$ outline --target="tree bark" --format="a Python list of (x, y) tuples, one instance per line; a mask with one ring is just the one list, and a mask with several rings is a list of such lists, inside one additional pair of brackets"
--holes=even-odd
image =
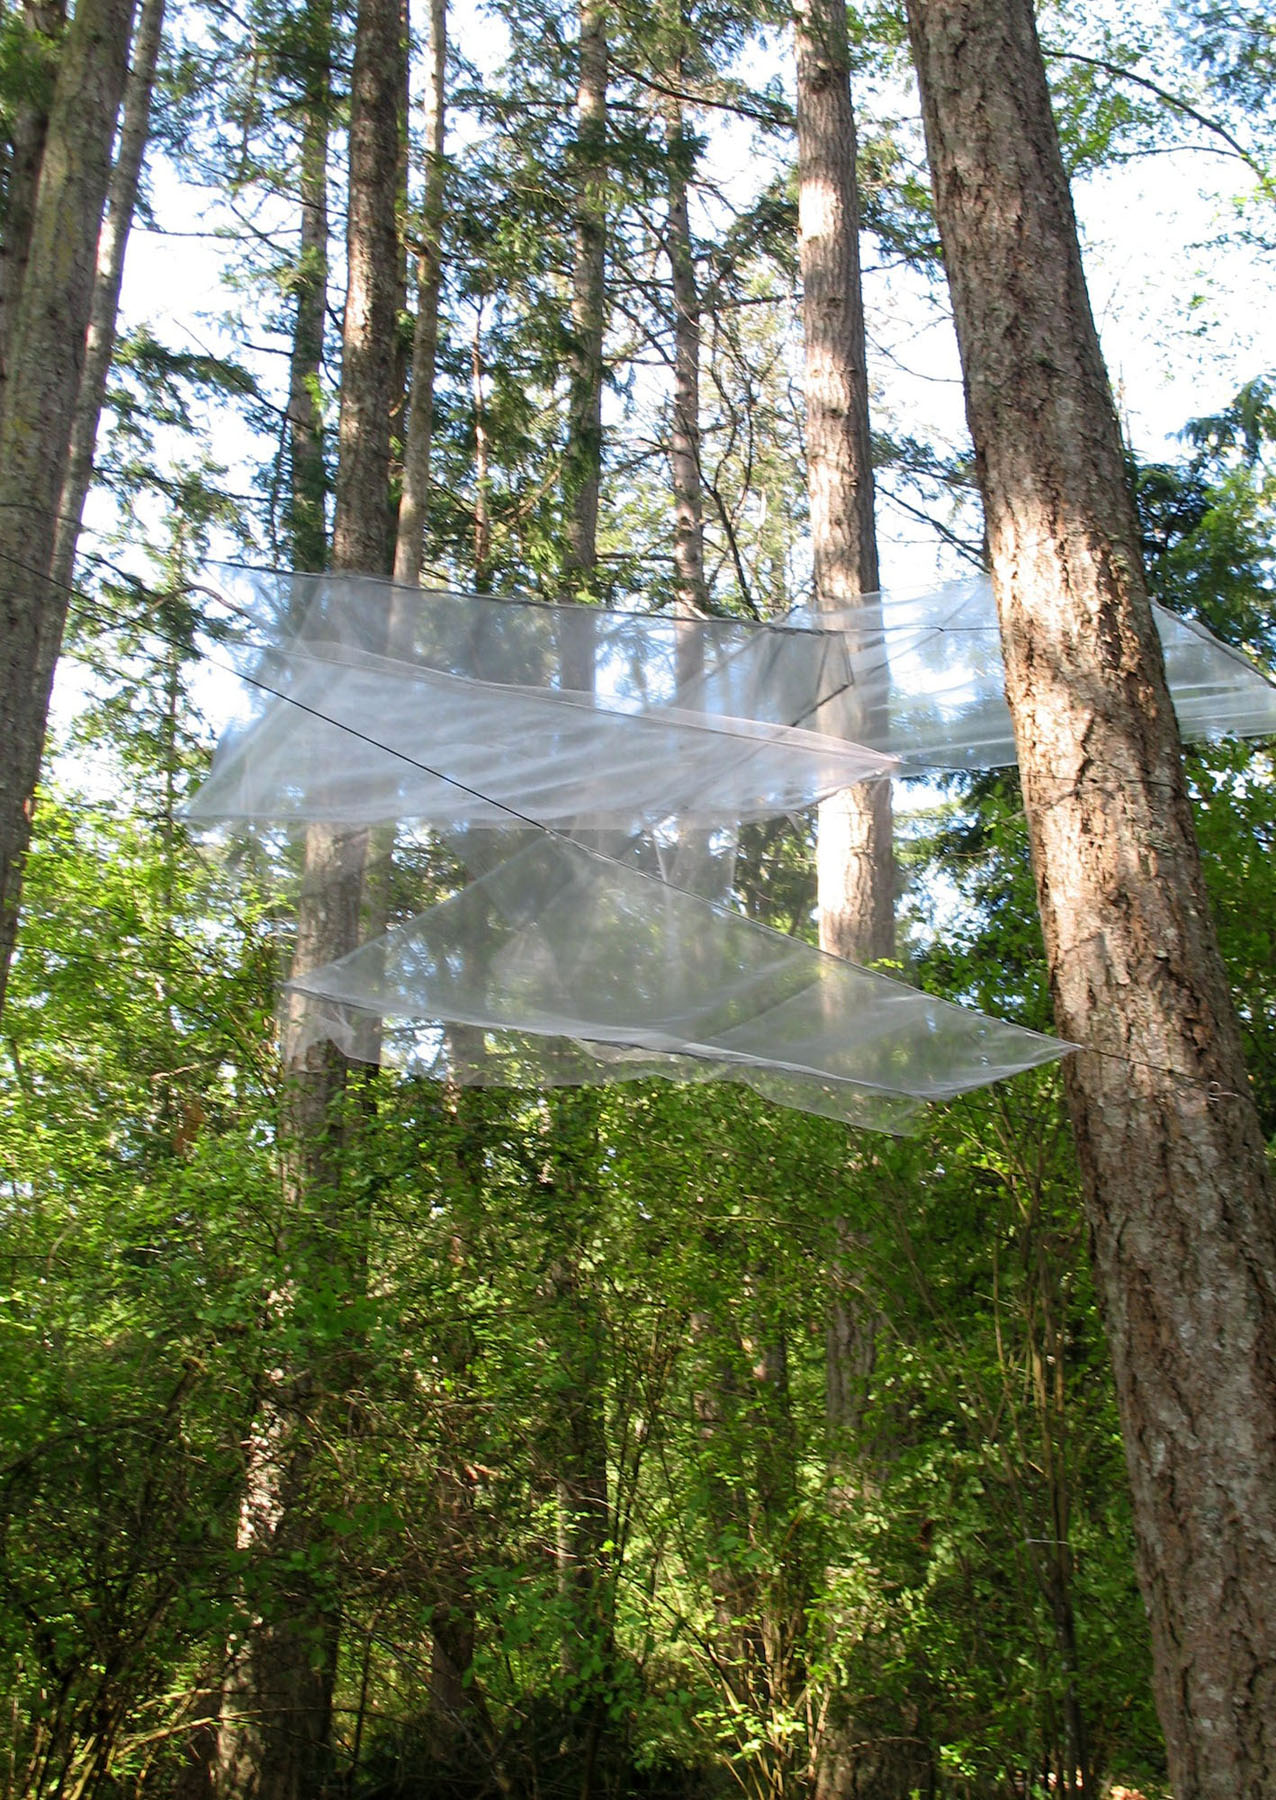
[(323, 416), (320, 395), (326, 324), (329, 268), (328, 147), (331, 111), (330, 10), (323, 0), (312, 0), (304, 81), (304, 114), (300, 152), (300, 244), (292, 286), (296, 306), (290, 354), (287, 417), (289, 484), (285, 521), (292, 566), (304, 572), (324, 569), (328, 553), (326, 508), (328, 489), (324, 450)]
[(0, 427), (0, 759), (0, 1008), (16, 931), (21, 878), (48, 712), (50, 676), (61, 640), (69, 596), (50, 581), (56, 525), (80, 384), (94, 284), (95, 255), (109, 178), (112, 143), (125, 82), (134, 0), (81, 0), (64, 42), (34, 204), (28, 261), (10, 339), (10, 363)]
[[(268, 1376), (247, 1458), (246, 1495), (240, 1523), (240, 1548), (281, 1572), (273, 1612), (253, 1622), (238, 1650), (226, 1694), (228, 1719), (220, 1735), (219, 1788), (230, 1800), (311, 1800), (330, 1773), (332, 1699), (339, 1639), (336, 1587), (312, 1494), (317, 1447), (325, 1431), (349, 1429), (358, 1361), (357, 1340), (305, 1346), (304, 1304), (318, 1287), (330, 1284), (339, 1302), (356, 1295), (365, 1278), (367, 1221), (342, 1192), (343, 1105), (348, 1064), (332, 1043), (311, 1041), (307, 1000), (290, 994), (284, 1006), (282, 1139), (287, 1217), (280, 1247), (283, 1272), (276, 1305), (299, 1312), (303, 1345), (292, 1364)], [(395, 392), (394, 324), (400, 282), (395, 203), (398, 195), (401, 16), (397, 0), (360, 0), (351, 91), (347, 260), (338, 467), (332, 562), (337, 571), (389, 573), (391, 548), (389, 499), (390, 421)], [(295, 977), (357, 946), (368, 831), (324, 824), (307, 830), (292, 972)]]
[[(675, 512), (674, 563), (678, 611), (693, 614), (707, 612), (708, 594), (704, 568), (704, 543), (700, 453), (700, 410), (699, 371), (701, 340), (701, 312), (690, 224), (688, 192), (693, 150), (684, 128), (682, 103), (670, 102), (668, 123), (669, 203), (666, 227), (666, 247), (670, 265), (674, 321), (674, 377), (670, 453)], [(668, 82), (675, 91), (682, 90), (682, 62), (676, 61)]]
[(0, 409), (10, 360), (10, 342), (29, 255), (36, 193), (49, 126), (49, 108), (56, 78), (56, 42), (67, 20), (65, 0), (27, 0), (22, 9), (23, 26), (36, 40), (45, 39), (49, 47), (43, 58), (48, 86), (42, 93), (40, 83), (32, 82), (32, 90), (15, 106), (9, 139), (5, 186), (3, 231), (0, 235)]
[(84, 362), (57, 525), (51, 574), (54, 586), (64, 588), (71, 584), (83, 511), (92, 476), (94, 448), (113, 350), (125, 258), (148, 137), (152, 94), (164, 23), (164, 0), (142, 0), (124, 95), (120, 139), (109, 183), (106, 212), (101, 231)]
[(1148, 602), (1116, 416), (1084, 285), (1076, 229), (1029, 0), (909, 0), (909, 23), (987, 521), (1027, 817), (1058, 1029), (1087, 1048), (1064, 1063), (1133, 1492), (1140, 1578), (1151, 1621), (1157, 1697), (1177, 1800), (1269, 1795), (1276, 1791), (1276, 1285), (1276, 1213), (1234, 1013), (1211, 924), (1159, 645)]
[(408, 417), (394, 559), (394, 580), (411, 585), (419, 584), (425, 556), (425, 510), (428, 497), (439, 308), (442, 283), (442, 240), (446, 169), (444, 158), (447, 35), (446, 0), (430, 0), (426, 99), (425, 188), (416, 271), (417, 308), (414, 327)]
[(383, 574), (392, 568), (388, 482), (391, 413), (394, 395), (398, 244), (396, 214), (398, 183), (400, 20), (398, 7), (387, 0), (360, 0), (351, 99), (347, 296), (343, 324), (342, 390), (339, 423), (339, 453), (332, 558), (335, 569)]
[(608, 58), (604, 11), (590, 0), (581, 0), (577, 100), (575, 234), (571, 308), (572, 342), (568, 405), (568, 436), (564, 459), (564, 499), (567, 516), (565, 567), (567, 598), (589, 598), (594, 586), (602, 458), (601, 414), (606, 293), (606, 147)]
[[(875, 529), (865, 330), (861, 286), (855, 126), (850, 91), (845, 0), (801, 0), (796, 17), (800, 264), (803, 287), (808, 486), (816, 604), (822, 611), (842, 611), (880, 587)], [(893, 955), (895, 942), (893, 832), (889, 783), (861, 783), (820, 806), (817, 863), (821, 948), (862, 964)]]
[(479, 296), (475, 303), (475, 317), (471, 348), (471, 386), (475, 455), (475, 492), (473, 538), (473, 582), (475, 592), (482, 594), (490, 592), (492, 538), (489, 499), (489, 449), (486, 413), (485, 374), (482, 343), (483, 297)]
[[(799, 254), (803, 287), (808, 493), (817, 609), (834, 614), (857, 605), (880, 588), (872, 462), (866, 332), (862, 296), (857, 152), (845, 0), (802, 0), (795, 17), (799, 175)], [(895, 874), (890, 783), (860, 783), (825, 802), (819, 809), (817, 848), (818, 910), (821, 948), (861, 964), (892, 958), (895, 950)], [(880, 1317), (848, 1274), (857, 1261), (854, 1235), (839, 1222), (826, 1333), (826, 1414), (829, 1442), (830, 1505), (845, 1516), (872, 1485), (866, 1470), (874, 1455), (862, 1432)], [(925, 1783), (925, 1750), (904, 1737), (872, 1740), (843, 1693), (834, 1691), (816, 1753), (815, 1800), (906, 1792)], [(863, 715), (851, 719), (850, 734), (881, 742), (881, 720)]]

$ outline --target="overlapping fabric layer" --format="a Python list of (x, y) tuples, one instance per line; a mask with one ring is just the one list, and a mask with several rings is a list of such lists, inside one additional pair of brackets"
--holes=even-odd
[[(900, 1131), (917, 1108), (1060, 1056), (1067, 1045), (953, 1006), (773, 933), (707, 898), (721, 892), (737, 823), (797, 811), (854, 782), (904, 769), (1001, 767), (1015, 760), (991, 585), (974, 580), (914, 599), (879, 596), (843, 616), (796, 616), (779, 624), (637, 615), (408, 589), (361, 577), (248, 575), (232, 584), (233, 604), (254, 626), (243, 670), (254, 703), (220, 746), (210, 778), (191, 805), (192, 819), (290, 826), (404, 824), (442, 834), (476, 878), (456, 895), (293, 985), (307, 1000), (308, 1030), (362, 1054), (379, 1035), (382, 1050), (460, 1082), (535, 1086), (641, 1078), (742, 1081), (777, 1101), (859, 1124)], [(1276, 687), (1206, 632), (1157, 609), (1172, 692), (1184, 735), (1276, 732)]]
[[(191, 805), (193, 819), (367, 823), (409, 821), (439, 829), (502, 827), (518, 817), (560, 829), (640, 831), (672, 817), (691, 827), (723, 826), (798, 810), (859, 780), (894, 769), (892, 753), (857, 743), (846, 728), (853, 711), (849, 662), (841, 633), (716, 619), (678, 619), (403, 589), (360, 577), (260, 577), (238, 601), (258, 622), (244, 665), (259, 702), (221, 745), (210, 777)], [(802, 728), (820, 712), (820, 731)]]
[[(361, 1012), (386, 1020), (390, 1045), (456, 1080), (473, 1082), (613, 1080), (645, 1076), (743, 1081), (773, 1098), (854, 1122), (898, 1131), (922, 1103), (951, 1097), (1060, 1055), (1066, 1047), (1053, 1039), (987, 1018), (826, 954), (561, 838), (544, 834), (454, 896), (344, 958), (289, 985), (329, 1005), (325, 1030), (356, 1045)], [(472, 1028), (461, 1035), (415, 1029), (424, 1018)]]
[[(871, 746), (898, 755), (905, 771), (1004, 768), (1016, 762), (1012, 723), (1004, 695), (1004, 669), (994, 594), (990, 579), (980, 576), (918, 596), (882, 594), (842, 613), (795, 613), (793, 622), (841, 632), (849, 663), (849, 692), (859, 697), (860, 737)], [(1260, 736), (1276, 734), (1276, 688), (1244, 655), (1219, 641), (1204, 627), (1154, 604), (1153, 611), (1162, 645), (1169, 685), (1182, 737), (1189, 742), (1225, 734)], [(847, 702), (839, 696), (829, 708), (822, 706), (805, 722), (815, 729), (841, 733), (847, 720)]]
[[(779, 624), (643, 615), (398, 588), (371, 578), (244, 573), (231, 592), (257, 624), (244, 665), (259, 702), (225, 741), (191, 812), (197, 820), (414, 821), (440, 828), (502, 824), (515, 814), (562, 829), (641, 828), (671, 817), (692, 825), (725, 825), (797, 810), (853, 782), (894, 770), (995, 768), (1016, 761), (994, 600), (986, 578), (957, 583), (920, 597), (880, 595), (843, 614), (798, 614)], [(1276, 689), (1247, 660), (1195, 624), (1156, 608), (1171, 691), (1184, 737), (1276, 734)]]

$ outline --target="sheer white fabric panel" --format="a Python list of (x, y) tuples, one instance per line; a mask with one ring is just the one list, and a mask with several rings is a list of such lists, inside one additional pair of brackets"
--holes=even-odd
[[(519, 1054), (497, 1053), (498, 1080), (535, 1085), (562, 1079), (562, 1040), (572, 1040), (594, 1063), (591, 1079), (616, 1080), (656, 1072), (678, 1080), (725, 1074), (809, 1110), (896, 1130), (915, 1105), (947, 1098), (1057, 1057), (1068, 1047), (1056, 1040), (979, 1015), (840, 960), (564, 840), (542, 836), (457, 894), (348, 956), (297, 981), (293, 990), (390, 1021), (445, 1021), (489, 1032), (518, 1034)], [(495, 1077), (459, 1063), (439, 1030), (425, 1033), (442, 1065), (460, 1081)]]
[[(1010, 714), (1004, 698), (1004, 670), (994, 594), (990, 580), (979, 577), (915, 597), (884, 594), (838, 614), (795, 613), (793, 622), (841, 631), (851, 667), (850, 692), (862, 697), (864, 724), (857, 735), (871, 746), (895, 752), (907, 770), (1011, 767), (1017, 759)], [(1192, 741), (1229, 733), (1245, 736), (1276, 735), (1276, 687), (1243, 655), (1220, 642), (1202, 626), (1154, 605), (1170, 690), (1183, 738)], [(807, 721), (814, 728), (839, 733), (846, 722), (846, 699), (840, 693)]]

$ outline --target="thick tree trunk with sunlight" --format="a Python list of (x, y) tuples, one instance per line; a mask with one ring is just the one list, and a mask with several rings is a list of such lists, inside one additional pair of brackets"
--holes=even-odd
[(1276, 1790), (1276, 1212), (1232, 1005), (1208, 910), (1173, 716), (1148, 601), (1116, 417), (1085, 289), (1074, 219), (1029, 0), (910, 0), (909, 21), (987, 519), (1026, 809), (1059, 1030), (1087, 1047), (1064, 1064), (1133, 1486), (1141, 1581), (1152, 1624), (1157, 1693), (1176, 1800), (1255, 1800)]
[(3, 231), (0, 235), (0, 407), (10, 359), (10, 344), (30, 250), (36, 194), (49, 125), (49, 112), (56, 71), (57, 42), (66, 24), (66, 0), (26, 0), (21, 9), (21, 30), (29, 45), (39, 45), (42, 80), (37, 79), (28, 47), (27, 88), (8, 120), (5, 162)]
[(82, 375), (56, 531), (52, 578), (55, 587), (68, 587), (73, 577), (77, 542), (92, 475), (95, 443), (113, 351), (126, 252), (149, 133), (152, 95), (165, 15), (165, 0), (141, 0), (122, 112), (119, 144), (110, 179), (105, 219), (102, 226)]
[[(850, 91), (845, 0), (802, 0), (796, 23), (799, 174), (799, 241), (803, 296), (808, 487), (816, 605), (822, 610), (841, 611), (879, 588), (860, 258), (855, 126)], [(862, 964), (894, 952), (893, 826), (889, 783), (861, 783), (824, 803), (819, 812), (818, 877), (821, 947)]]
[(112, 144), (126, 76), (134, 0), (81, 0), (64, 41), (33, 207), (25, 270), (7, 340), (8, 359), (0, 443), (0, 1008), (16, 931), (22, 871), (47, 720), (51, 674), (60, 646), (69, 597), (50, 580), (58, 514), (81, 380), (93, 293), (97, 244), (110, 173)]

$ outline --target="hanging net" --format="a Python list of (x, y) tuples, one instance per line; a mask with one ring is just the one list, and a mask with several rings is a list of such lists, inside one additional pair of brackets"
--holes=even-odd
[[(878, 595), (845, 615), (797, 615), (778, 623), (640, 615), (400, 588), (361, 576), (238, 575), (230, 602), (246, 625), (239, 661), (247, 697), (189, 811), (194, 821), (294, 827), (394, 825), (439, 836), (474, 876), (467, 887), (350, 954), (290, 983), (301, 1038), (333, 1038), (352, 1055), (379, 1055), (464, 1083), (534, 1086), (655, 1078), (742, 1081), (777, 1102), (883, 1130), (903, 1130), (918, 1108), (1060, 1056), (1066, 1044), (956, 1007), (768, 930), (724, 906), (737, 824), (798, 811), (853, 783), (901, 769), (998, 767), (1015, 760), (990, 583), (974, 580), (914, 600)], [(1157, 610), (1173, 695), (1185, 735), (1276, 731), (1276, 688), (1204, 630)]]

